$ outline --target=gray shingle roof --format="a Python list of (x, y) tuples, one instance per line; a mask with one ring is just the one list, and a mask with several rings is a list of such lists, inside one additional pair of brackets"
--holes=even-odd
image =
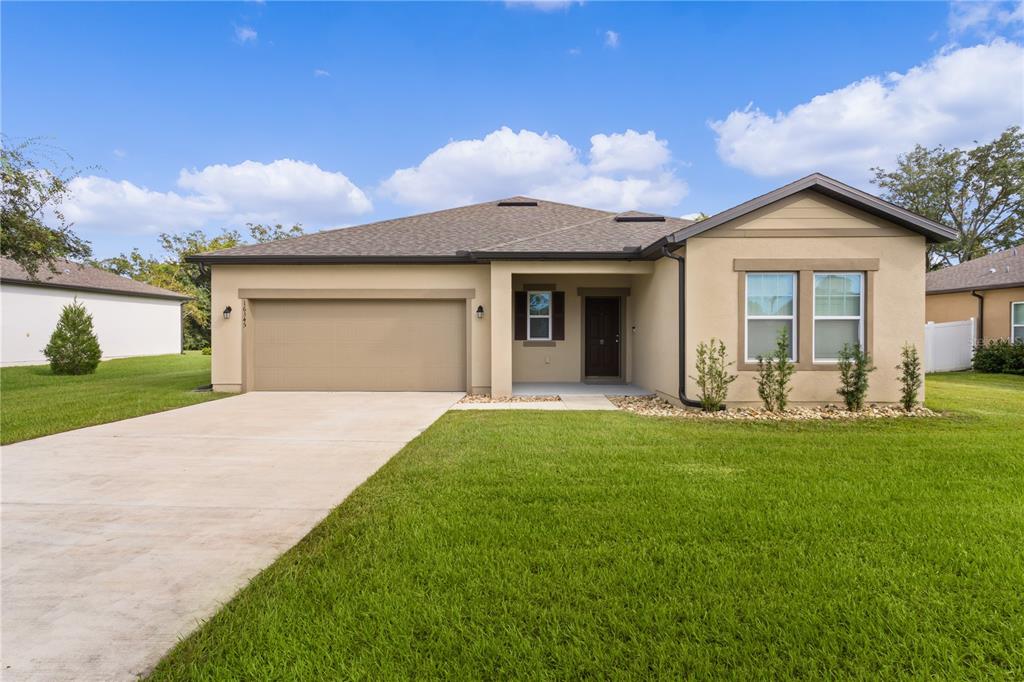
[(54, 265), (56, 272), (52, 272), (45, 263), (41, 265), (34, 278), (23, 268), (12, 260), (7, 258), (0, 258), (0, 280), (11, 283), (38, 286), (85, 290), (127, 295), (184, 300), (189, 300), (188, 296), (140, 282), (92, 267), (61, 260), (56, 261)]
[(1017, 286), (1024, 286), (1024, 247), (1018, 247), (991, 254), (954, 266), (931, 272), (926, 275), (926, 293), (933, 293), (993, 288), (1007, 288)]
[[(645, 246), (690, 224), (685, 220), (670, 218), (655, 222), (615, 222), (616, 213), (524, 197), (511, 197), (506, 199), (328, 231), (262, 244), (240, 246), (200, 255), (196, 260), (226, 261), (249, 258), (458, 258), (470, 253), (486, 258), (488, 254), (592, 253), (621, 255), (624, 249)], [(537, 202), (534, 206), (500, 206), (499, 202)]]

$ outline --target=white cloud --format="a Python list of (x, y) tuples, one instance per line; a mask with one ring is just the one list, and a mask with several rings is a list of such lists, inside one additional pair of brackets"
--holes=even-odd
[(257, 41), (258, 33), (253, 28), (246, 26), (235, 26), (235, 38), (237, 42), (244, 44)]
[(249, 161), (230, 166), (224, 164), (208, 166), (200, 170), (181, 169), (177, 183), (178, 191), (154, 191), (125, 180), (117, 181), (96, 176), (78, 177), (70, 183), (70, 196), (64, 205), (66, 217), (82, 229), (129, 234), (180, 230), (208, 226), (236, 226), (249, 222), (293, 224), (297, 222), (312, 228), (337, 225), (343, 218), (371, 211), (372, 205), (366, 194), (341, 173), (326, 171), (313, 164), (283, 158), (268, 164)]
[(625, 133), (598, 134), (591, 137), (591, 169), (596, 172), (635, 171), (650, 171), (661, 167), (669, 162), (671, 155), (666, 141), (657, 139), (653, 131), (642, 134), (629, 128)]
[(579, 152), (559, 136), (525, 130), (516, 132), (504, 126), (480, 139), (452, 141), (428, 155), (418, 166), (398, 170), (381, 184), (381, 193), (398, 202), (424, 208), (442, 208), (520, 194), (613, 210), (626, 210), (640, 208), (667, 209), (675, 205), (687, 192), (686, 184), (668, 166), (671, 156), (666, 143), (657, 139), (653, 132), (641, 134), (628, 129), (625, 133), (601, 134), (591, 137), (590, 163), (583, 162)]
[(582, 50), (579, 48), (571, 48), (567, 50), (567, 54), (571, 56), (579, 56), (582, 54)]
[(615, 31), (609, 30), (605, 32), (605, 46), (609, 47), (614, 49), (618, 47), (620, 43), (620, 34)]
[(116, 148), (111, 153), (117, 158), (121, 159), (127, 157), (127, 153), (124, 149)]
[(1015, 29), (1018, 34), (1024, 23), (1024, 1), (1010, 2), (980, 2), (972, 1), (955, 1), (950, 3), (948, 22), (950, 32), (955, 36), (971, 33), (977, 33), (989, 39), (993, 38), (999, 30)]
[(962, 146), (997, 136), (1005, 127), (1024, 122), (1024, 47), (998, 38), (989, 44), (943, 51), (928, 61), (903, 73), (890, 73), (883, 77), (871, 76), (772, 116), (751, 105), (709, 124), (718, 136), (717, 152), (725, 162), (760, 176), (789, 175), (817, 170), (832, 172), (854, 183), (868, 179), (870, 166), (891, 166), (897, 154), (912, 149), (915, 144)]
[(316, 77), (320, 78), (325, 77), (329, 77), (331, 76), (330, 72), (324, 69), (314, 69), (313, 74)]

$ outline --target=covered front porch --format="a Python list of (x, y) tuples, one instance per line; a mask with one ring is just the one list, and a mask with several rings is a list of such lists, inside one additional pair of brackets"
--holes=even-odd
[(517, 395), (645, 395), (653, 392), (649, 379), (655, 350), (653, 341), (660, 336), (651, 302), (674, 289), (654, 285), (656, 262), (620, 260), (582, 261), (508, 261), (491, 263), (491, 365), (491, 395), (498, 397)]

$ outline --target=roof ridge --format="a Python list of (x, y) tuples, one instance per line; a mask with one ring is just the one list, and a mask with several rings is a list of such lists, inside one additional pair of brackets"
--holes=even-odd
[(485, 251), (499, 247), (506, 246), (527, 241), (572, 229), (596, 222), (601, 220), (605, 220), (609, 217), (606, 215), (599, 217), (546, 231), (504, 242), (499, 242), (473, 250)]

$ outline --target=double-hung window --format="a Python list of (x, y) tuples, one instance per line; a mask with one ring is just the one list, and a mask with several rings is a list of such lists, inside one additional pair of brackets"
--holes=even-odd
[(1014, 341), (1020, 341), (1024, 342), (1024, 301), (1011, 303), (1011, 339)]
[(864, 346), (864, 273), (814, 273), (814, 303), (813, 358), (816, 362), (836, 362), (844, 346)]
[(785, 331), (789, 341), (790, 359), (796, 361), (796, 311), (797, 277), (795, 273), (774, 272), (762, 273), (746, 273), (745, 334), (745, 358), (747, 362), (757, 362), (758, 356), (771, 354), (776, 348), (779, 335)]
[(527, 340), (552, 340), (552, 291), (529, 291), (527, 295)]

